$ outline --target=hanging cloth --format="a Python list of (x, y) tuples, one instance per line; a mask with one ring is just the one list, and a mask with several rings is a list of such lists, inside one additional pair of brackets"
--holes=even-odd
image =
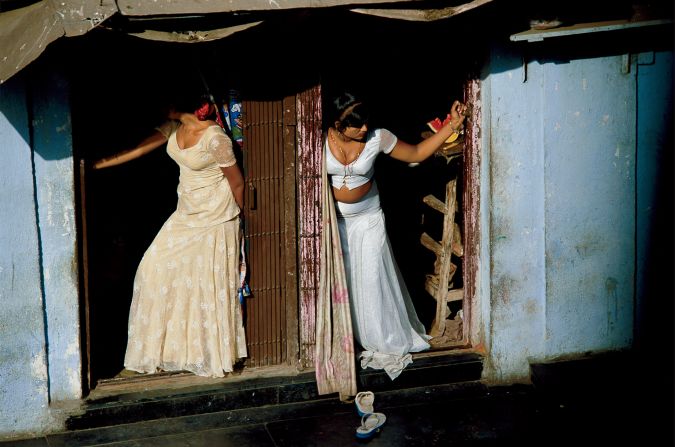
[(239, 92), (234, 89), (230, 89), (228, 94), (229, 96), (229, 102), (228, 106), (229, 112), (229, 122), (233, 141), (237, 143), (243, 149), (243, 134), (242, 111), (242, 104)]
[(245, 304), (245, 298), (251, 295), (250, 288), (246, 281), (247, 273), (246, 253), (245, 232), (243, 226), (243, 220), (239, 220), (242, 224), (240, 231), (240, 263), (239, 267), (240, 271), (240, 282), (238, 290), (238, 295), (240, 303), (243, 307)]
[(315, 370), (319, 395), (338, 392), (341, 400), (345, 401), (356, 395), (356, 373), (353, 336), (350, 309), (350, 304), (343, 258), (332, 191), (327, 174), (325, 156), (322, 165), (322, 228), (320, 251), (320, 271), (319, 294), (317, 299), (316, 320)]

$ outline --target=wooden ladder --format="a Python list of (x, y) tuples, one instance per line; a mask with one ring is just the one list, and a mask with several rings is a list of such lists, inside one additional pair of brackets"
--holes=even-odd
[(432, 251), (437, 256), (434, 265), (434, 274), (426, 275), (425, 288), (429, 294), (436, 299), (436, 315), (430, 333), (431, 337), (443, 337), (446, 331), (446, 322), (449, 315), (448, 303), (454, 301), (461, 301), (464, 296), (463, 289), (452, 289), (452, 279), (458, 267), (451, 262), (452, 255), (462, 257), (464, 252), (459, 225), (455, 221), (455, 215), (458, 210), (458, 206), (456, 198), (457, 190), (457, 181), (455, 178), (446, 184), (445, 202), (441, 201), (432, 195), (428, 195), (423, 198), (423, 202), (444, 215), (441, 241), (436, 241), (425, 232), (421, 236), (422, 245)]

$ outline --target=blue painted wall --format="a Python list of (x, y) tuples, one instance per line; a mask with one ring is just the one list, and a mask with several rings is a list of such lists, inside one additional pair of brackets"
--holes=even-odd
[(59, 72), (52, 69), (39, 71), (34, 77), (32, 84), (34, 166), (36, 183), (42, 271), (47, 330), (50, 388), (50, 399), (55, 402), (79, 397), (81, 390), (80, 328), (78, 284), (77, 235), (76, 230), (72, 139), (67, 82)]
[(65, 415), (63, 403), (74, 402), (81, 397), (81, 373), (75, 218), (74, 211), (72, 145), (67, 93), (67, 85), (56, 70), (26, 70), (0, 87), (0, 139), (5, 160), (0, 166), (0, 296), (2, 315), (0, 321), (0, 437), (11, 437), (61, 429)]
[(39, 260), (34, 185), (32, 171), (32, 152), (30, 146), (29, 121), (25, 98), (26, 86), (19, 77), (0, 87), (0, 138), (3, 143), (3, 152), (11, 154), (0, 166), (0, 208), (2, 212), (2, 224), (0, 228), (0, 297), (2, 312), (0, 327), (0, 421), (4, 433), (16, 431), (32, 430), (46, 423), (48, 399), (47, 360), (45, 348), (45, 326)]
[(543, 136), (545, 189), (546, 331), (546, 355), (552, 355), (629, 347), (632, 341), (635, 258), (635, 160), (636, 86), (634, 70), (626, 74), (622, 73), (622, 56), (614, 56), (572, 61), (564, 64), (548, 63), (544, 65), (543, 91), (546, 99), (546, 109), (542, 120)]
[[(507, 45), (495, 47), (485, 71), (482, 93), (483, 123), (482, 210), (484, 221), (482, 238), (481, 307), (486, 315), (485, 338), (489, 360), (484, 377), (495, 382), (529, 381), (529, 362), (585, 353), (629, 348), (634, 338), (637, 261), (636, 250), (642, 250), (645, 243), (635, 245), (638, 221), (636, 215), (638, 180), (642, 192), (641, 208), (654, 206), (655, 195), (649, 193), (656, 179), (649, 175), (649, 162), (636, 167), (637, 156), (638, 88), (636, 57), (626, 71), (623, 55), (580, 58), (558, 57), (554, 53), (524, 62), (522, 47)], [(672, 53), (660, 53), (661, 65), (652, 68), (649, 82), (642, 81), (640, 90), (649, 90), (640, 107), (656, 116), (667, 116), (672, 107)], [(657, 132), (663, 134), (672, 123), (656, 119)], [(639, 225), (645, 227), (649, 219), (643, 211)], [(645, 144), (656, 151), (654, 141)]]

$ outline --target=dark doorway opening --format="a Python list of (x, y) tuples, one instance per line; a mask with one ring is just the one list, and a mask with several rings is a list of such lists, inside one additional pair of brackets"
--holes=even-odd
[[(99, 381), (112, 378), (122, 370), (127, 340), (127, 325), (135, 273), (142, 256), (169, 215), (175, 210), (179, 169), (162, 147), (140, 158), (116, 167), (95, 171), (85, 167), (95, 160), (131, 148), (164, 121), (165, 107), (175, 95), (203, 94), (206, 86), (219, 100), (235, 89), (254, 122), (245, 123), (244, 151), (235, 150), (250, 186), (270, 190), (280, 197), (258, 195), (256, 209), (245, 207), (249, 251), (250, 281), (253, 294), (246, 306), (246, 324), (251, 366), (266, 366), (290, 361), (285, 342), (288, 330), (281, 324), (297, 318), (292, 307), (284, 307), (294, 294), (293, 290), (283, 297), (286, 272), (283, 256), (273, 256), (275, 275), (262, 275), (257, 266), (272, 254), (259, 246), (274, 248), (267, 239), (270, 234), (277, 234), (285, 219), (295, 214), (295, 203), (287, 203), (280, 209), (284, 191), (267, 187), (266, 182), (294, 160), (283, 160), (284, 135), (277, 129), (285, 125), (280, 113), (284, 101), (291, 101), (295, 93), (318, 83), (316, 72), (298, 73), (298, 69), (285, 68), (284, 75), (270, 80), (271, 67), (284, 68), (284, 53), (275, 54), (273, 48), (243, 57), (229, 47), (236, 44), (235, 38), (197, 45), (155, 42), (102, 30), (93, 32), (74, 42), (76, 54), (97, 54), (100, 59), (95, 65), (76, 58), (71, 65), (73, 79), (73, 123), (75, 158), (84, 162), (80, 181), (84, 199), (80, 206), (85, 216), (82, 226), (86, 226), (86, 241), (80, 241), (86, 253), (82, 274), (86, 279), (85, 316), (88, 373), (84, 380), (92, 390)], [(275, 174), (268, 170), (271, 160), (276, 160)], [(257, 39), (268, 30), (262, 29), (249, 38)]]
[[(332, 9), (287, 15), (218, 41), (191, 44), (148, 41), (109, 30), (95, 30), (82, 37), (72, 39), (73, 123), (75, 159), (89, 162), (133, 146), (163, 120), (162, 110), (174, 91), (203, 91), (203, 77), (216, 95), (232, 87), (240, 91), (242, 100), (251, 104), (279, 103), (320, 84), (325, 99), (338, 89), (349, 87), (364, 92), (374, 107), (375, 123), (393, 131), (401, 140), (419, 142), (427, 121), (446, 115), (454, 99), (463, 99), (467, 79), (476, 79), (481, 56), (479, 41), (453, 57), (454, 70), (438, 69), (438, 51), (456, 35), (469, 33), (472, 21), (455, 19), (429, 23), (389, 20)], [(178, 168), (161, 148), (140, 159), (108, 170), (92, 172), (85, 169), (86, 214), (88, 263), (83, 275), (88, 278), (87, 382), (92, 389), (100, 379), (112, 378), (122, 369), (127, 337), (127, 324), (134, 275), (140, 259), (165, 220), (175, 208)], [(434, 256), (420, 244), (421, 233), (438, 231), (440, 225), (422, 202), (429, 193), (442, 198), (447, 181), (456, 177), (461, 186), (465, 168), (461, 157), (450, 161), (443, 157), (432, 157), (415, 168), (383, 156), (377, 160), (376, 171), (389, 235), (395, 255), (423, 324), (430, 329), (437, 304), (425, 289), (425, 279), (434, 268)], [(341, 33), (335, 24), (349, 21), (352, 33)], [(297, 359), (298, 352), (289, 352), (278, 357), (291, 363)], [(461, 287), (465, 273), (460, 263), (455, 286)], [(358, 60), (363, 68), (356, 70), (344, 60)], [(464, 210), (461, 190), (458, 194), (459, 210)], [(455, 313), (463, 306), (461, 301), (450, 312)], [(463, 224), (463, 212), (459, 212), (458, 223)]]

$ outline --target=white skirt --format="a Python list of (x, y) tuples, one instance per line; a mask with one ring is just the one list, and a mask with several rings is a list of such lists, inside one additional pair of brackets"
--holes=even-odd
[(336, 210), (347, 277), (354, 337), (364, 350), (361, 355), (361, 366), (385, 370), (392, 379), (398, 376), (403, 368), (412, 362), (410, 352), (419, 352), (429, 348), (429, 337), (417, 315), (409, 294), (394, 258), (386, 232), (384, 215), (380, 207), (379, 197), (376, 184), (372, 185), (370, 192), (360, 201), (352, 204), (336, 202)]

